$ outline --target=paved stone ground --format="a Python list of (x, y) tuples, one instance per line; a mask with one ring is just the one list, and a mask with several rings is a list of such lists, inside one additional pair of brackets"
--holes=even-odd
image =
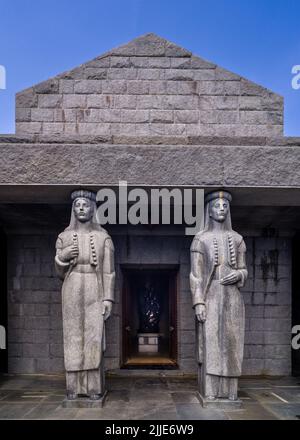
[(104, 409), (67, 409), (61, 407), (61, 403), (64, 398), (64, 378), (60, 375), (2, 375), (0, 379), (0, 419), (92, 419), (163, 420), (259, 420), (284, 419), (300, 419), (300, 378), (264, 379), (244, 379), (240, 381), (240, 395), (244, 405), (244, 409), (227, 411), (202, 408), (197, 399), (196, 390), (196, 380), (191, 378), (171, 377), (164, 375), (148, 377), (143, 376), (111, 377), (107, 379), (109, 392)]

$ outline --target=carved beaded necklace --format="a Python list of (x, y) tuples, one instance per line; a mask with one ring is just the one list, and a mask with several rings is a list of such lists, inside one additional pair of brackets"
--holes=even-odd
[[(231, 266), (236, 266), (236, 256), (234, 246), (233, 238), (231, 234), (228, 234), (226, 235), (229, 252), (230, 262)], [(214, 257), (214, 265), (218, 265), (219, 263), (219, 248), (218, 241), (216, 237), (213, 237)]]

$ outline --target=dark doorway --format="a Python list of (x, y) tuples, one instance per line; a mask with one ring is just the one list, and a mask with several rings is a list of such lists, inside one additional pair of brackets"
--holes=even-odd
[[(0, 327), (1, 334), (0, 336), (1, 340), (0, 353), (0, 373), (6, 373), (8, 368), (7, 343), (7, 336), (6, 332), (7, 326), (7, 251), (6, 236), (0, 227)], [(5, 344), (6, 348), (2, 347), (5, 338), (6, 339)]]
[[(295, 236), (293, 240), (292, 259), (292, 326), (300, 326), (300, 280), (299, 276), (300, 258), (300, 231)], [(300, 348), (298, 349), (292, 349), (292, 372), (293, 376), (300, 376)]]
[(177, 368), (177, 336), (176, 315), (177, 293), (177, 269), (131, 268), (123, 269), (123, 321), (122, 325), (123, 329), (123, 368)]

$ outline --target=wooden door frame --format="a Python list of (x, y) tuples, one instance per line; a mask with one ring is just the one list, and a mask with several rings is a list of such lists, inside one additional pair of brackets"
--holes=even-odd
[[(128, 276), (126, 276), (126, 272), (132, 271), (155, 270), (168, 272), (170, 277), (169, 282), (169, 324), (174, 323), (175, 328), (173, 333), (170, 337), (170, 357), (173, 362), (172, 366), (160, 366), (160, 368), (177, 369), (178, 365), (178, 322), (177, 318), (178, 292), (179, 282), (178, 284), (180, 264), (166, 264), (161, 265), (153, 264), (121, 264), (120, 267), (122, 275), (122, 286), (121, 291), (122, 295), (121, 300), (121, 308), (122, 312), (121, 321), (121, 358), (120, 367), (125, 369), (132, 368), (141, 368), (141, 367), (135, 366), (130, 367), (126, 365), (127, 355), (129, 349), (128, 344), (128, 340), (125, 329), (129, 324), (128, 320), (129, 304), (128, 300), (129, 292)], [(157, 366), (149, 367), (143, 367), (144, 368), (157, 368)]]

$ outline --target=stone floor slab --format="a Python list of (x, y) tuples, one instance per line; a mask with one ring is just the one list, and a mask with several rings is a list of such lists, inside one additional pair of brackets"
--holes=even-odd
[(178, 420), (227, 420), (228, 418), (224, 411), (213, 409), (207, 408), (203, 408), (200, 403), (196, 404), (176, 404), (176, 409), (178, 416)]
[[(300, 401), (300, 387), (277, 387), (272, 389), (272, 390), (279, 400), (282, 399), (281, 401), (285, 403), (299, 403)], [(278, 400), (277, 403), (279, 403)]]
[(129, 402), (130, 398), (130, 390), (125, 389), (122, 389), (118, 390), (110, 390), (108, 393), (106, 401), (107, 404), (113, 402), (118, 401), (125, 402)]
[(287, 404), (281, 403), (277, 403), (275, 404), (268, 404), (267, 406), (268, 410), (272, 412), (276, 418), (283, 420), (299, 420), (300, 418), (300, 403), (291, 403)]
[(193, 391), (180, 391), (176, 392), (171, 392), (171, 395), (173, 400), (175, 404), (180, 403), (198, 404), (199, 402), (199, 400), (197, 396), (197, 392)]
[(244, 402), (243, 409), (234, 411), (226, 411), (226, 415), (232, 420), (273, 420), (277, 418), (273, 413), (267, 410), (267, 409), (257, 402)]
[(18, 419), (22, 419), (35, 408), (35, 404), (26, 403), (28, 404), (20, 403), (7, 403), (5, 404), (1, 404), (0, 409), (0, 420), (5, 419), (13, 420)]
[(176, 376), (168, 377), (164, 376), (155, 377), (152, 373), (149, 377), (130, 374), (129, 378), (125, 375), (112, 377), (108, 375), (107, 380), (108, 394), (104, 408), (62, 408), (62, 402), (65, 397), (65, 378), (61, 375), (4, 375), (0, 377), (0, 419), (32, 419), (71, 420), (75, 419), (124, 420), (260, 420), (285, 419), (298, 419), (300, 415), (300, 378), (264, 379), (240, 379), (240, 385), (239, 396), (243, 402), (243, 410), (222, 410), (202, 407), (197, 398), (197, 384), (196, 379)]

